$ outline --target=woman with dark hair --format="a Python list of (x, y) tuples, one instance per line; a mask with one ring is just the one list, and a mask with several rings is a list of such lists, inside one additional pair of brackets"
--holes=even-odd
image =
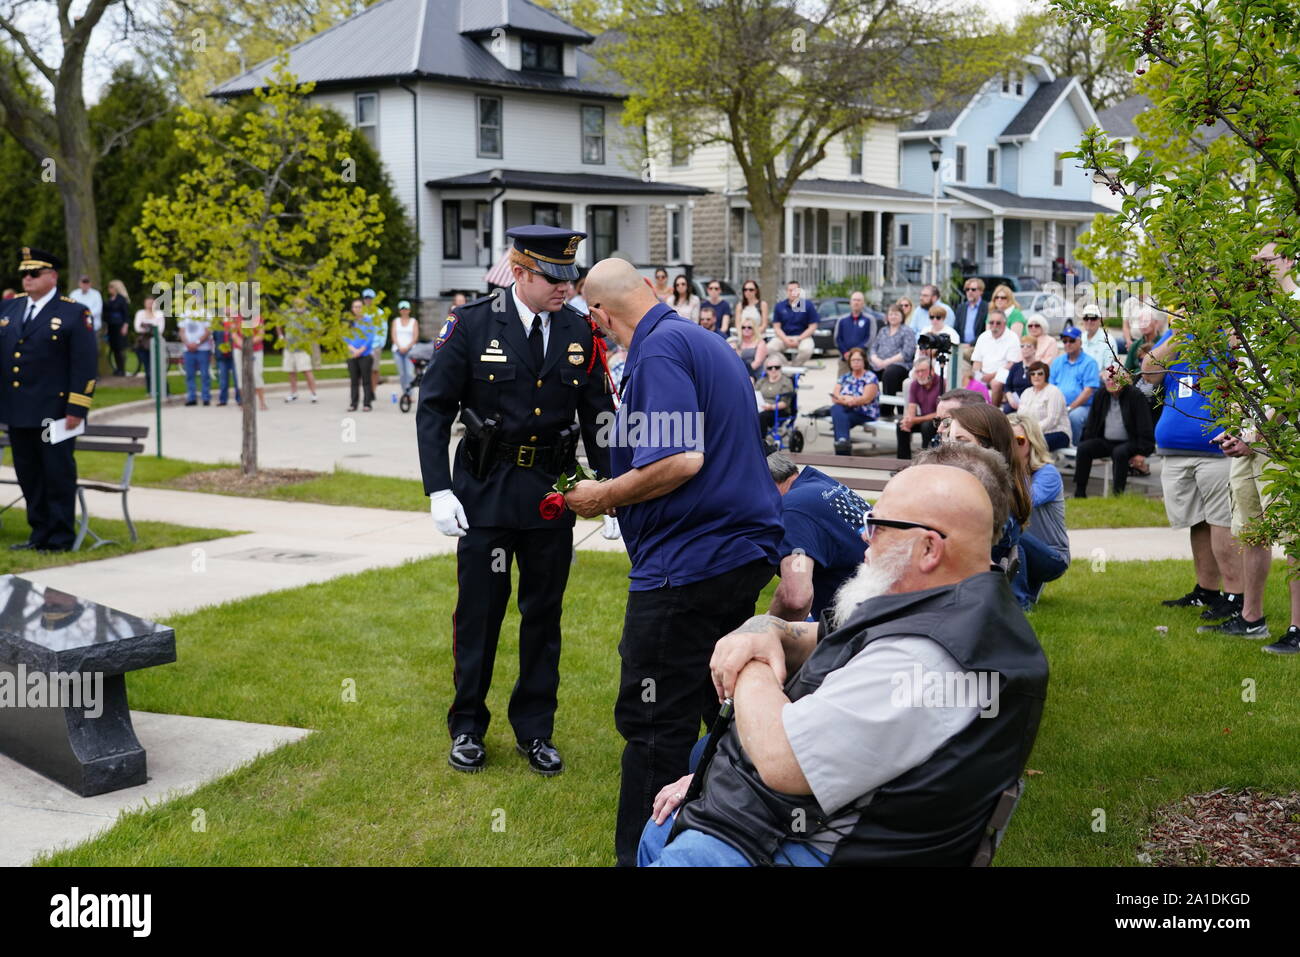
[(667, 304), (671, 306), (677, 314), (694, 322), (699, 323), (700, 298), (691, 291), (689, 280), (684, 274), (680, 274), (673, 280), (672, 295)]
[(993, 406), (986, 404), (958, 406), (948, 413), (951, 420), (947, 440), (976, 444), (999, 453), (1007, 463), (1012, 477), (1011, 515), (1021, 529), (1027, 525), (1031, 517), (1032, 503), (1030, 496), (1031, 478), (1027, 459), (1018, 454), (1014, 432), (1005, 415)]
[(1052, 451), (1068, 447), (1071, 443), (1071, 428), (1064, 395), (1057, 386), (1050, 384), (1050, 369), (1045, 362), (1033, 361), (1026, 368), (1031, 387), (1021, 392), (1017, 412), (1037, 418), (1044, 434), (1048, 449)]
[(668, 303), (671, 299), (674, 292), (668, 283), (668, 273), (665, 267), (657, 267), (654, 271), (653, 289), (656, 296), (662, 303)]
[(768, 305), (762, 298), (760, 288), (756, 280), (745, 280), (742, 285), (741, 296), (736, 306), (735, 312), (738, 318), (738, 323), (748, 319), (752, 319), (757, 335), (761, 340), (764, 336), (768, 327), (769, 315)]
[(1127, 373), (1112, 365), (1101, 373), (1102, 389), (1094, 398), (1076, 453), (1075, 498), (1086, 498), (1092, 463), (1097, 458), (1111, 457), (1114, 494), (1118, 495), (1124, 492), (1131, 462), (1135, 459), (1144, 464), (1145, 457), (1152, 454), (1155, 448), (1154, 431), (1149, 406), (1145, 396), (1132, 385)]
[(108, 284), (109, 297), (102, 308), (103, 323), (107, 333), (113, 375), (125, 376), (125, 356), (128, 346), (128, 333), (131, 321), (130, 304), (126, 289), (121, 280), (113, 279)]
[[(887, 325), (879, 330), (871, 345), (870, 365), (879, 377), (883, 394), (897, 395), (908, 375), (916, 352), (916, 333), (904, 324), (904, 313), (898, 305), (891, 305), (887, 311)], [(885, 417), (893, 417), (891, 405)]]

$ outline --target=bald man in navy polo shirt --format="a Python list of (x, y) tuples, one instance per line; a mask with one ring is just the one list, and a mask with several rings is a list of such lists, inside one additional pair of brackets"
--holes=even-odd
[(751, 616), (759, 594), (775, 572), (783, 533), (779, 494), (768, 471), (752, 385), (743, 363), (721, 338), (680, 316), (657, 299), (651, 286), (625, 260), (607, 259), (591, 268), (585, 291), (593, 320), (629, 349), (622, 381), (622, 403), (612, 427), (602, 431), (609, 443), (612, 481), (580, 483), (566, 498), (574, 512), (587, 518), (615, 509), (633, 567), (620, 650), (622, 669), (615, 724), (626, 740), (615, 843), (619, 865), (635, 866), (637, 843), (657, 791), (687, 773), (690, 752), (701, 732), (716, 716), (719, 705), (707, 665), (716, 642)]

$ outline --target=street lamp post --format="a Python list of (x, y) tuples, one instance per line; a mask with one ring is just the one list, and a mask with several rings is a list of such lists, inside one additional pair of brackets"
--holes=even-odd
[(931, 259), (931, 275), (930, 280), (934, 285), (939, 286), (939, 272), (938, 252), (939, 246), (938, 225), (939, 170), (942, 157), (942, 149), (935, 143), (929, 151), (933, 174), (932, 198)]

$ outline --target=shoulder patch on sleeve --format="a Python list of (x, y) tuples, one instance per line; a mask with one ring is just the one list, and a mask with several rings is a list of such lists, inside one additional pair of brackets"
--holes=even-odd
[(438, 336), (435, 341), (434, 347), (435, 351), (440, 350), (444, 344), (448, 341), (454, 332), (459, 320), (459, 316), (454, 313), (450, 313), (447, 317)]

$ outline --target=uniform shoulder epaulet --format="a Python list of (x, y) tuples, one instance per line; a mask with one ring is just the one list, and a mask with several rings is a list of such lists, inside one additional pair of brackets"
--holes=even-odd
[(25, 298), (29, 295), (24, 292), (22, 293), (16, 293), (13, 298)]
[(67, 296), (62, 296), (61, 294), (60, 300), (64, 302), (75, 303), (77, 301)]
[(471, 306), (478, 305), (495, 300), (501, 293), (505, 287), (499, 287), (498, 289), (485, 295), (469, 301), (464, 306)]

